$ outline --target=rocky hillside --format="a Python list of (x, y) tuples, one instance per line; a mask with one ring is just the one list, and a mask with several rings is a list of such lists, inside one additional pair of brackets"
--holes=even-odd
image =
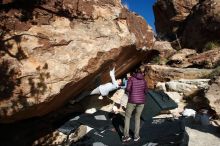
[(196, 49), (201, 52), (205, 48), (206, 48), (212, 44), (219, 44), (220, 32), (220, 5), (219, 0), (165, 0), (157, 0), (154, 6), (155, 22), (156, 29), (157, 33), (161, 37), (168, 39), (173, 41), (177, 39), (177, 38), (181, 40), (181, 46), (184, 48), (189, 48)]
[[(160, 90), (164, 91), (170, 96), (179, 104), (179, 109), (173, 113), (179, 115), (180, 112), (182, 112), (184, 107), (192, 108), (198, 112), (203, 109), (208, 110), (214, 119), (218, 119), (220, 116), (219, 103), (220, 99), (219, 95), (219, 91), (220, 63), (220, 48), (215, 48), (211, 50), (200, 53), (196, 53), (196, 51), (192, 49), (185, 49), (177, 50), (173, 49), (171, 45), (167, 42), (160, 41), (155, 43), (153, 50), (158, 50), (158, 55), (155, 55), (153, 59), (149, 63), (145, 64), (146, 74), (145, 79), (147, 80), (149, 88)], [(162, 49), (157, 49), (159, 45)], [(165, 51), (167, 55), (163, 55)]]
[(157, 0), (153, 7), (155, 18), (155, 26), (156, 28), (158, 41), (154, 45), (153, 49), (159, 51), (158, 56), (151, 60), (151, 64), (145, 64), (147, 72), (146, 78), (151, 88), (155, 88), (169, 92), (177, 92), (183, 98), (187, 99), (188, 105), (192, 104), (192, 107), (198, 111), (202, 109), (207, 109), (210, 111), (215, 110), (219, 118), (220, 112), (218, 107), (219, 103), (218, 88), (220, 72), (220, 14), (220, 0), (166, 0)]
[(36, 0), (32, 1), (26, 0), (4, 0), (0, 2), (0, 16), (1, 20), (0, 25), (0, 66), (1, 72), (0, 91), (0, 122), (9, 122), (44, 115), (62, 106), (70, 99), (77, 95), (85, 89), (89, 87), (93, 88), (98, 83), (103, 83), (109, 81), (108, 71), (112, 64), (116, 62), (116, 75), (117, 77), (126, 72), (144, 59), (148, 53), (141, 51), (152, 47), (154, 37), (151, 27), (147, 24), (143, 18), (123, 7), (120, 0), (92, 0), (88, 1), (74, 0)]

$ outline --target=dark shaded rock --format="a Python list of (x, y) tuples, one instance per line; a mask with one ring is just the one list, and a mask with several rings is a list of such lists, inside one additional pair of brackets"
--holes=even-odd
[(155, 23), (156, 31), (159, 35), (169, 37), (167, 38), (175, 39), (175, 33), (177, 34), (178, 32), (184, 24), (184, 22), (189, 14), (190, 14), (193, 7), (194, 6), (198, 3), (199, 0), (177, 0), (179, 1), (173, 0), (157, 0), (153, 7), (155, 18)]
[(156, 30), (159, 37), (173, 41), (179, 38), (181, 43), (181, 48), (190, 48), (195, 49), (200, 52), (210, 43), (219, 42), (220, 34), (220, 15), (219, 17), (220, 9), (220, 1), (218, 0), (180, 0), (176, 1), (172, 0), (157, 0), (154, 6), (155, 22)]
[(193, 10), (193, 12), (189, 17), (185, 25), (185, 28), (182, 35), (182, 43), (185, 47), (198, 49), (200, 52), (205, 47), (207, 43), (213, 42), (215, 41), (219, 41), (220, 35), (220, 14), (219, 16), (220, 10), (220, 1), (218, 0), (204, 0), (199, 3)]

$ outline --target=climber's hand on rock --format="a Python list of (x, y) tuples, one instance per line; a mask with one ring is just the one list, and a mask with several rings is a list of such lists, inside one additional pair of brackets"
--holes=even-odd
[(101, 100), (103, 99), (103, 96), (99, 96), (98, 99)]
[(110, 74), (110, 76), (114, 76), (115, 72), (115, 68), (114, 68), (109, 72)]

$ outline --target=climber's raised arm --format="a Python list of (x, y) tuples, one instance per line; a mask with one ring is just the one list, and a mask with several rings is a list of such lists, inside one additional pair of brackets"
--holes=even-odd
[(110, 74), (110, 76), (113, 84), (118, 88), (119, 87), (118, 83), (115, 78), (115, 67), (109, 72)]

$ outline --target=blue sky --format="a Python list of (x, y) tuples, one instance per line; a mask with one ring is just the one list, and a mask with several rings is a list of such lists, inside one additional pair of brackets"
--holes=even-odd
[(156, 0), (122, 0), (122, 2), (125, 6), (126, 4), (130, 10), (135, 12), (140, 15), (144, 17), (148, 24), (151, 25), (151, 26), (154, 30), (155, 32), (154, 20), (155, 22), (154, 18), (153, 9), (152, 7)]

